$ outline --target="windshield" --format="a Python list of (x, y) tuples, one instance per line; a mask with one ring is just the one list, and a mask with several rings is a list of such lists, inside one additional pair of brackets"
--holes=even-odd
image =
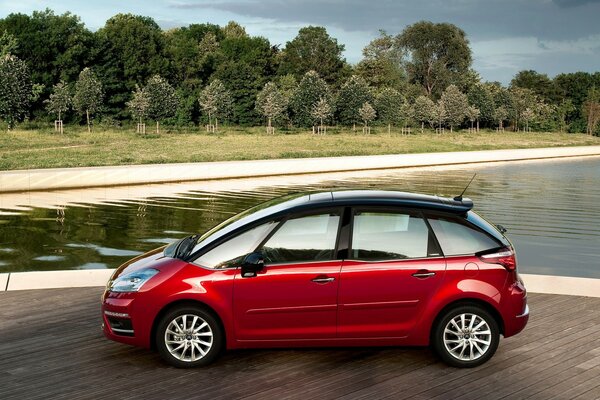
[(258, 220), (286, 209), (296, 204), (300, 204), (306, 202), (309, 197), (305, 195), (297, 194), (293, 194), (266, 201), (232, 217), (219, 224), (200, 236), (197, 243), (189, 254), (193, 254), (207, 245), (219, 239), (241, 227)]

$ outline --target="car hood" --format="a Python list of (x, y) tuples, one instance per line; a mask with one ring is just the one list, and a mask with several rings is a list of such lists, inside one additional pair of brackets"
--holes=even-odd
[(166, 261), (170, 261), (173, 259), (165, 256), (164, 255), (164, 250), (166, 246), (157, 248), (130, 260), (118, 267), (113, 274), (110, 280), (113, 280), (121, 275), (131, 273), (131, 272), (150, 267), (160, 269), (160, 266)]

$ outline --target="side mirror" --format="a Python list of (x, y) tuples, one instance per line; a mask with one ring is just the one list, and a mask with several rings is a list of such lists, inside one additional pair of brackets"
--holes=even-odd
[(245, 256), (242, 262), (241, 269), (241, 276), (245, 278), (250, 277), (255, 277), (259, 271), (261, 271), (264, 267), (264, 256), (259, 252), (254, 252)]

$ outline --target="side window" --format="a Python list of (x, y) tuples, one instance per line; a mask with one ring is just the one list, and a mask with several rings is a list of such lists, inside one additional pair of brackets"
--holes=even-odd
[(464, 223), (459, 220), (441, 217), (430, 217), (428, 220), (439, 242), (445, 256), (474, 254), (478, 252), (495, 248), (500, 246), (499, 242), (492, 238), (487, 234)]
[(340, 219), (339, 214), (333, 213), (329, 213), (295, 218), (287, 220), (273, 235), (263, 246), (263, 253), (267, 264), (292, 262), (315, 261), (321, 261), (332, 260), (334, 256), (337, 233)]
[(425, 222), (422, 218), (403, 213), (379, 212), (360, 212), (354, 214), (352, 234), (352, 258), (369, 261), (398, 259), (421, 258), (428, 257), (429, 230)]
[(197, 258), (193, 263), (210, 268), (225, 268), (234, 265), (240, 261), (242, 257), (255, 250), (260, 243), (271, 231), (278, 224), (272, 221), (254, 228), (248, 231), (244, 232), (221, 244)]

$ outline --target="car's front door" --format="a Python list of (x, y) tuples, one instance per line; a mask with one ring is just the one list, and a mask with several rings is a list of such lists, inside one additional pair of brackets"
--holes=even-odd
[(445, 261), (427, 224), (419, 212), (373, 209), (366, 209), (353, 211), (349, 258), (343, 262), (340, 280), (338, 319), (338, 337), (343, 338), (397, 338), (407, 336), (418, 320), (428, 298), (432, 296), (443, 278), (446, 266)]
[(237, 340), (244, 341), (267, 340), (299, 340), (336, 338), (337, 295), (341, 265), (341, 261), (336, 260), (336, 244), (340, 221), (340, 213), (336, 210), (309, 215), (295, 216), (284, 221), (260, 249), (265, 259), (265, 268), (253, 277), (243, 277), (239, 270), (234, 279), (234, 315)]

